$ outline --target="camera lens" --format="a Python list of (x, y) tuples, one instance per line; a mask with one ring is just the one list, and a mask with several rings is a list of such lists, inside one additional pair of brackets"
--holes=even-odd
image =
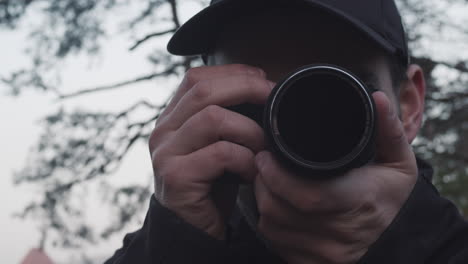
[(303, 168), (323, 173), (332, 173), (362, 165), (370, 160), (373, 153), (373, 139), (375, 135), (375, 106), (369, 91), (356, 77), (349, 72), (336, 66), (320, 65), (310, 65), (295, 72), (275, 87), (265, 110), (265, 125), (266, 133), (270, 136), (274, 149), (284, 158), (294, 164)]

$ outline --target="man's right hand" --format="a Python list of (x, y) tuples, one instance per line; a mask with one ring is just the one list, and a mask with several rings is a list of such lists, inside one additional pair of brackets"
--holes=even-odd
[(226, 172), (234, 173), (249, 183), (257, 173), (254, 156), (265, 148), (265, 140), (262, 128), (252, 120), (240, 114), (227, 110), (225, 107), (248, 103), (264, 105), (274, 84), (266, 79), (265, 73), (261, 69), (243, 65), (224, 65), (195, 68), (188, 71), (170, 103), (157, 121), (149, 142), (155, 180), (155, 197), (161, 204), (175, 213), (187, 222), (218, 239), (225, 239), (225, 221), (211, 196), (212, 184)]

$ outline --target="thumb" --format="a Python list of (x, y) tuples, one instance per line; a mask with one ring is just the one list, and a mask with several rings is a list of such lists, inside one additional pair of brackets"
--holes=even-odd
[(414, 155), (406, 137), (402, 124), (398, 116), (396, 108), (389, 99), (383, 92), (379, 91), (373, 94), (373, 96), (377, 109), (378, 122), (377, 120), (378, 128), (377, 132), (376, 161), (379, 163), (391, 163), (407, 161), (414, 159)]

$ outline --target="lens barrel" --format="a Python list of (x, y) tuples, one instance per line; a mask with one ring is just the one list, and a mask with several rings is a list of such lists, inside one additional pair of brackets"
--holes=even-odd
[(376, 120), (376, 108), (369, 88), (353, 74), (347, 70), (333, 65), (310, 65), (299, 69), (292, 73), (274, 88), (264, 109), (263, 126), (273, 151), (287, 164), (305, 172), (312, 177), (333, 176), (353, 168), (360, 167), (373, 159), (375, 150)]

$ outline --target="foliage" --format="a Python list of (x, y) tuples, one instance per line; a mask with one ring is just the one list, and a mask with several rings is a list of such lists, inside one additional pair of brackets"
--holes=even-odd
[[(16, 184), (30, 184), (38, 187), (40, 194), (18, 216), (40, 219), (43, 230), (42, 244), (66, 248), (73, 248), (105, 240), (124, 228), (142, 214), (152, 191), (152, 183), (128, 185), (121, 187), (110, 184), (113, 176), (130, 150), (139, 142), (145, 143), (160, 112), (166, 106), (143, 100), (117, 112), (98, 112), (87, 109), (68, 110), (64, 107), (42, 119), (44, 131), (25, 166), (14, 178)], [(71, 92), (61, 87), (60, 70), (63, 61), (82, 53), (91, 57), (99, 53), (110, 33), (106, 25), (109, 14), (132, 6), (134, 15), (114, 23), (119, 33), (126, 32), (131, 35), (140, 27), (157, 29), (134, 40), (134, 44), (129, 47), (129, 53), (143, 45), (172, 33), (179, 27), (178, 6), (175, 0), (150, 0), (132, 4), (129, 0), (38, 1), (0, 1), (0, 25), (10, 28), (19, 27), (21, 18), (31, 12), (40, 17), (40, 23), (30, 31), (29, 37), (32, 44), (27, 51), (31, 59), (31, 66), (17, 71), (1, 79), (10, 89), (8, 93), (17, 97), (30, 88), (54, 94), (64, 106), (76, 97), (111, 91), (144, 82), (166, 79), (179, 76), (189, 68), (200, 64), (198, 58), (177, 58), (157, 49), (148, 56), (153, 71), (124, 81), (79, 90)], [(88, 221), (91, 213), (86, 208), (84, 200), (76, 197), (89, 197), (89, 191), (102, 199), (101, 204), (111, 210), (112, 220), (105, 226), (97, 227)], [(150, 27), (156, 20), (160, 26)]]
[(425, 123), (414, 146), (417, 154), (432, 163), (435, 169), (434, 182), (443, 196), (447, 197), (456, 203), (464, 215), (468, 217), (468, 195), (466, 191), (468, 187), (468, 66), (468, 55), (464, 52), (468, 38), (468, 29), (463, 21), (467, 17), (463, 15), (457, 17), (452, 10), (461, 10), (466, 13), (467, 1), (462, 0), (429, 1), (409, 0), (400, 1), (402, 11), (407, 23), (407, 28), (413, 56), (413, 62), (417, 63), (422, 66), (426, 74), (427, 91), (426, 98), (426, 112)]
[[(94, 112), (89, 110), (60, 111), (43, 118), (44, 132), (24, 169), (14, 177), (17, 184), (32, 184), (40, 187), (40, 197), (25, 208), (21, 216), (26, 217), (40, 216), (46, 234), (56, 233), (48, 237), (59, 246), (66, 247), (77, 246), (106, 239), (124, 227), (139, 212), (150, 194), (152, 185), (137, 185), (115, 188), (105, 184), (117, 169), (131, 148), (138, 142), (146, 142), (152, 126), (164, 105), (155, 105), (151, 102), (139, 101), (130, 107), (115, 113)], [(160, 48), (148, 55), (154, 71), (122, 82), (86, 89), (69, 93), (60, 86), (60, 62), (76, 54), (98, 54), (110, 34), (106, 25), (120, 23), (120, 30), (130, 33), (152, 24), (156, 31), (135, 39), (128, 52), (134, 51), (145, 45), (155, 43), (173, 33), (180, 25), (179, 11), (182, 1), (172, 0), (150, 0), (135, 2), (127, 0), (48, 0), (3, 0), (0, 4), (0, 26), (13, 29), (19, 27), (21, 21), (30, 11), (41, 14), (41, 21), (30, 33), (31, 46), (28, 52), (31, 59), (31, 66), (17, 71), (1, 79), (10, 87), (10, 93), (17, 96), (27, 89), (36, 89), (55, 94), (58, 100), (70, 100), (79, 96), (91, 96), (95, 93), (114, 90), (144, 82), (179, 77), (185, 70), (200, 63), (199, 58), (180, 58), (168, 55)], [(468, 4), (463, 0), (400, 0), (399, 4), (405, 17), (414, 60), (426, 70), (428, 87), (427, 100), (427, 115), (424, 127), (415, 145), (415, 149), (420, 156), (430, 160), (437, 167), (435, 182), (442, 193), (457, 203), (468, 216), (468, 195), (465, 191), (468, 187), (468, 54), (459, 53), (454, 56), (443, 55), (431, 49), (433, 43), (445, 42), (446, 47), (456, 43), (467, 43), (468, 30), (463, 27), (467, 21), (457, 20), (447, 12), (451, 7), (466, 8)], [(117, 211), (118, 219), (98, 230), (84, 221), (84, 208), (73, 200), (77, 192), (85, 190), (91, 183), (98, 181), (103, 183), (110, 197), (107, 205)], [(109, 14), (130, 6), (135, 10), (136, 15), (119, 22), (109, 22)], [(144, 119), (133, 118), (141, 109), (147, 114)], [(68, 220), (74, 218), (73, 224)]]

